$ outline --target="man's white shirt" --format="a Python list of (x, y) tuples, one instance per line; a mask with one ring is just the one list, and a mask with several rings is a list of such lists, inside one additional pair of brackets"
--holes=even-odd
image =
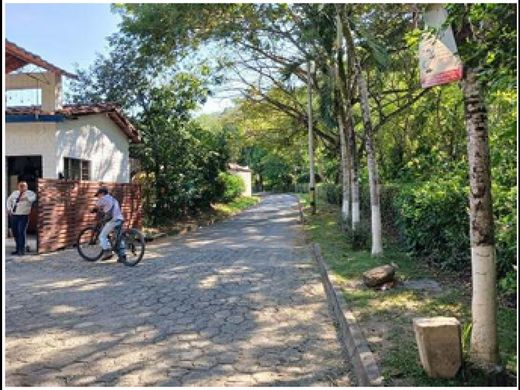
[[(10, 212), (15, 215), (26, 215), (30, 214), (32, 205), (36, 199), (36, 194), (32, 191), (28, 190), (24, 192), (20, 200), (16, 202), (20, 194), (20, 190), (16, 190), (8, 197), (7, 202), (7, 207)], [(16, 209), (15, 212), (12, 211), (16, 204)]]
[(101, 209), (105, 213), (109, 212), (113, 208), (112, 213), (113, 217), (112, 220), (125, 220), (121, 212), (120, 206), (118, 201), (113, 197), (108, 194), (100, 198), (97, 202), (97, 207)]

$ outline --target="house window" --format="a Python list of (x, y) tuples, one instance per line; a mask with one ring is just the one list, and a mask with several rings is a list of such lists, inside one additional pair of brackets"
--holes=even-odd
[(90, 161), (72, 158), (64, 158), (64, 178), (68, 180), (90, 180)]

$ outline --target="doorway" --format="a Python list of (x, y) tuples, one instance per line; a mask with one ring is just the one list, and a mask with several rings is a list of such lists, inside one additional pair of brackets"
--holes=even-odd
[[(29, 155), (25, 156), (7, 156), (7, 190), (8, 197), (13, 191), (17, 190), (17, 185), (19, 181), (26, 181), (30, 190), (37, 193), (37, 179), (42, 177), (42, 155)], [(33, 207), (31, 211), (27, 232), (31, 235), (37, 233), (37, 207)]]

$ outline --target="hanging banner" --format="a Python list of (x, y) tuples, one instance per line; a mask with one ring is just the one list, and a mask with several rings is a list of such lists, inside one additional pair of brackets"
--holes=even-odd
[(441, 29), (448, 16), (447, 11), (443, 8), (441, 4), (433, 4), (429, 6), (424, 14), (424, 20), (427, 28), (434, 28), (439, 34), (426, 33), (419, 45), (419, 56), (420, 78), (422, 87), (426, 88), (438, 85), (450, 83), (462, 79), (463, 71), (463, 65), (457, 53), (457, 48), (452, 29), (448, 26)]

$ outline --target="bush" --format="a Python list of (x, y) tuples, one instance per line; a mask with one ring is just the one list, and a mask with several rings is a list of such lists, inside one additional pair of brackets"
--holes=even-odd
[(394, 199), (394, 205), (397, 212), (397, 224), (399, 228), (401, 237), (407, 250), (414, 256), (424, 258), (441, 267), (459, 271), (468, 268), (470, 264), (469, 217), (467, 213), (468, 207), (468, 197), (463, 185), (457, 180), (447, 180), (431, 181), (414, 186), (404, 186)]
[(238, 197), (244, 192), (245, 188), (245, 184), (242, 178), (238, 176), (230, 174), (226, 172), (221, 172), (218, 177), (218, 181), (222, 187), (222, 194), (220, 200), (224, 202), (228, 202), (233, 200)]
[[(399, 230), (397, 226), (397, 210), (394, 204), (394, 200), (401, 190), (401, 186), (394, 184), (385, 184), (380, 186), (380, 207), (383, 236), (388, 237), (395, 241), (399, 239)], [(360, 216), (362, 221), (364, 220), (371, 221), (371, 210), (370, 193), (368, 185), (360, 185)]]
[(367, 220), (363, 218), (358, 225), (356, 230), (353, 230), (351, 226), (349, 225), (346, 226), (345, 234), (348, 242), (352, 249), (356, 251), (359, 250), (370, 248), (371, 233), (371, 229), (369, 224)]
[[(394, 196), (393, 206), (396, 223), (401, 241), (412, 255), (416, 257), (426, 258), (441, 267), (459, 271), (470, 269), (470, 257), (469, 217), (468, 213), (469, 205), (467, 187), (465, 187), (462, 178), (448, 178), (415, 185), (402, 186), (396, 193), (393, 188), (386, 196), (382, 196), (382, 216), (386, 213), (383, 198)], [(516, 187), (506, 189), (498, 186), (493, 186), (493, 203), (495, 222), (495, 234), (498, 276), (502, 277), (512, 270), (516, 260), (516, 197), (517, 191)]]
[(320, 185), (318, 192), (320, 197), (326, 200), (329, 204), (341, 205), (342, 201), (342, 186), (338, 184), (330, 183), (324, 183)]
[(501, 277), (511, 271), (513, 266), (517, 263), (517, 235), (517, 216), (516, 211), (517, 187), (507, 188), (494, 186), (492, 190), (494, 212), (495, 218), (495, 233), (497, 257), (497, 267), (498, 273)]

